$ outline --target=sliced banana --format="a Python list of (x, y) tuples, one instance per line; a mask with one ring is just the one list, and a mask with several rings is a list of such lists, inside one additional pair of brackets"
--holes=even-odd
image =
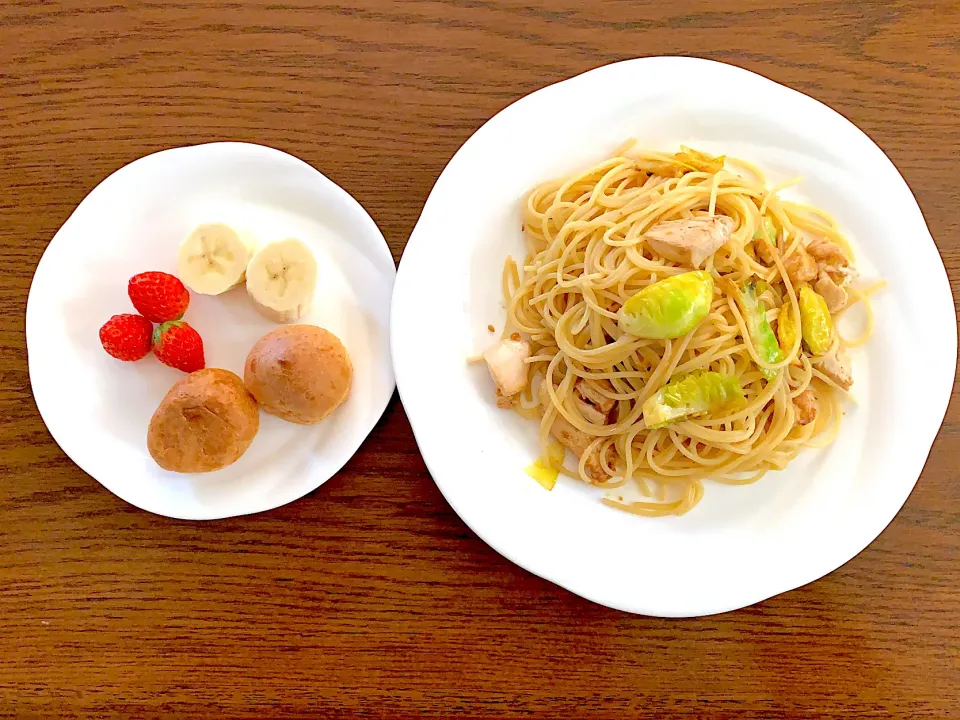
[(178, 276), (187, 287), (200, 294), (219, 295), (243, 282), (247, 266), (257, 247), (256, 239), (249, 232), (236, 229), (221, 223), (199, 225), (180, 243), (178, 254)]
[(246, 276), (246, 288), (256, 307), (267, 317), (279, 323), (297, 321), (311, 304), (317, 280), (317, 262), (311, 250), (302, 242), (296, 239), (290, 238), (267, 243), (255, 253), (247, 267)]

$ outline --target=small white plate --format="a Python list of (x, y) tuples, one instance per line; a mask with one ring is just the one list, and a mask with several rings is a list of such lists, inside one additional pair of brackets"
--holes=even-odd
[[(36, 270), (28, 298), (26, 328), (30, 377), (38, 409), (55, 440), (80, 467), (123, 500), (150, 512), (183, 519), (213, 519), (264, 511), (290, 502), (318, 488), (349, 460), (380, 418), (395, 387), (389, 352), (389, 313), (395, 266), (383, 236), (371, 218), (349, 194), (303, 161), (275, 149), (243, 143), (217, 143), (167, 150), (137, 160), (109, 176), (86, 197), (49, 244)], [(145, 450), (149, 419), (167, 391), (184, 374), (159, 363), (152, 355), (132, 364), (110, 358), (99, 345), (98, 329), (112, 314), (134, 312), (126, 291), (130, 276), (155, 269), (175, 274), (178, 242), (197, 224), (216, 220), (247, 227), (264, 240), (295, 236), (311, 246), (318, 260), (318, 285), (313, 307), (299, 322), (322, 326), (341, 338), (355, 366), (351, 394), (332, 416), (315, 426), (296, 426), (261, 412), (260, 430), (247, 452), (235, 463), (213, 474), (181, 475), (160, 470)], [(194, 293), (184, 319), (199, 331), (204, 341), (207, 367), (222, 367), (242, 376), (246, 354), (258, 338), (278, 326), (258, 315), (242, 287), (215, 298)]]
[[(528, 570), (599, 603), (624, 610), (660, 616), (693, 616), (732, 610), (813, 581), (855, 556), (881, 532), (905, 501), (920, 474), (950, 397), (957, 354), (956, 320), (949, 284), (939, 255), (912, 194), (892, 163), (868, 137), (838, 113), (810, 98), (743, 69), (700, 59), (670, 57), (632, 60), (600, 68), (536, 92), (499, 113), (462, 146), (438, 179), (403, 255), (393, 299), (392, 345), (399, 390), (426, 464), (445, 497), (465, 522), (497, 551)], [(706, 482), (703, 501), (685, 516), (653, 519), (633, 516), (600, 504), (600, 491), (565, 477), (548, 493), (523, 472), (538, 453), (535, 424), (494, 407), (492, 384), (484, 368), (465, 361), (496, 339), (486, 325), (502, 329), (505, 315), (499, 287), (505, 256), (523, 257), (520, 205), (534, 185), (605, 159), (628, 137), (638, 137), (640, 147), (676, 149), (681, 142), (717, 155), (724, 153), (757, 163), (774, 183), (802, 176), (801, 196), (835, 215), (858, 246), (858, 262), (865, 275), (887, 279), (889, 286), (875, 298), (876, 330), (867, 347), (853, 356), (857, 405), (849, 407), (837, 441), (824, 451), (807, 451), (784, 472), (771, 473), (754, 485), (733, 487)]]

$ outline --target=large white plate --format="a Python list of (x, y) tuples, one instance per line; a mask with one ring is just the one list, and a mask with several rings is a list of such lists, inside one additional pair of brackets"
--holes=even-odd
[[(30, 377), (37, 406), (54, 439), (80, 467), (125, 501), (154, 513), (185, 519), (211, 519), (264, 511), (292, 501), (317, 488), (339, 470), (356, 451), (384, 411), (395, 386), (389, 351), (389, 310), (395, 268), (385, 240), (372, 219), (352, 197), (305, 162), (272, 148), (240, 143), (219, 143), (166, 150), (137, 160), (109, 176), (86, 197), (49, 244), (35, 273), (27, 306), (26, 329)], [(177, 244), (196, 224), (219, 220), (248, 227), (264, 240), (295, 236), (312, 246), (318, 260), (319, 282), (312, 310), (299, 321), (325, 327), (340, 337), (352, 358), (354, 373), (351, 394), (331, 417), (314, 426), (297, 426), (262, 413), (259, 433), (244, 456), (223, 470), (203, 475), (179, 475), (161, 470), (148, 455), (145, 442), (148, 421), (169, 387), (184, 374), (160, 364), (152, 356), (135, 363), (120, 363), (104, 353), (97, 338), (100, 325), (114, 313), (134, 312), (126, 293), (127, 279), (138, 272), (157, 270), (175, 273)], [(208, 367), (222, 367), (242, 375), (246, 354), (257, 339), (278, 326), (257, 314), (241, 287), (216, 298), (193, 293), (185, 319), (203, 335)]]
[[(403, 255), (393, 298), (391, 345), (401, 398), (429, 470), (452, 507), (474, 531), (500, 553), (530, 571), (597, 602), (627, 611), (664, 616), (690, 616), (730, 611), (807, 583), (839, 567), (869, 544), (892, 519), (913, 488), (944, 415), (954, 378), (957, 338), (952, 297), (942, 262), (911, 192), (891, 162), (869, 138), (838, 113), (812, 99), (743, 69), (705, 60), (675, 57), (638, 59), (607, 66), (533, 93), (499, 113), (462, 146), (438, 179)], [(529, 190), (539, 183), (606, 158), (627, 137), (638, 137), (643, 147), (675, 149), (680, 143), (757, 162), (775, 183), (801, 175), (803, 197), (837, 216), (857, 245), (864, 275), (885, 277), (890, 286), (876, 297), (877, 328), (867, 348), (854, 356), (856, 406), (849, 406), (839, 439), (826, 451), (807, 451), (793, 466), (746, 488), (707, 483), (702, 502), (685, 516), (653, 519), (632, 516), (600, 504), (599, 491), (564, 478), (548, 493), (522, 472), (537, 453), (534, 424), (494, 407), (492, 385), (483, 366), (467, 366), (466, 359), (493, 341), (486, 325), (504, 326), (499, 277), (506, 254), (523, 257), (520, 206)]]

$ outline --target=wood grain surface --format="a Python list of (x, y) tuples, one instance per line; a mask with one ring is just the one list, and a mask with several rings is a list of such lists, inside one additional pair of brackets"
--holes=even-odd
[(304, 0), (69, 0), (4, 0), (0, 13), (0, 715), (25, 718), (522, 717), (788, 718), (960, 717), (960, 416), (955, 396), (922, 478), (897, 519), (864, 553), (820, 581), (742, 611), (702, 619), (666, 620), (632, 616), (589, 603), (510, 564), (471, 533), (445, 503), (423, 465), (397, 398), (362, 449), (339, 475), (303, 500), (258, 516), (204, 523), (173, 521), (130, 508), (74, 466), (50, 438), (32, 401), (26, 363), (24, 312), (31, 275), (48, 241), (88, 191), (114, 170), (147, 153), (179, 145), (230, 139), (273, 145), (307, 160), (355, 196), (372, 213), (398, 259), (433, 182), (456, 149), (492, 114), (537, 88), (610, 61), (643, 55), (692, 54), (735, 63), (810, 94), (854, 120), (889, 154), (914, 190), (956, 286), (960, 271), (960, 5), (955, 2), (882, 2), (487, 0), (355, 0), (343, 4)]

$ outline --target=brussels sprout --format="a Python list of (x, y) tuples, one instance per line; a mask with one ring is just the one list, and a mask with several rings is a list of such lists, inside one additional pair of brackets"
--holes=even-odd
[[(757, 296), (767, 288), (766, 283), (751, 281), (745, 284), (741, 293), (744, 303), (745, 319), (751, 339), (758, 354), (762, 360), (773, 364), (781, 362), (784, 357), (774, 333), (766, 316), (766, 309)], [(766, 380), (771, 380), (777, 376), (779, 369), (761, 367), (761, 371)]]
[(822, 355), (830, 349), (832, 338), (832, 322), (826, 302), (821, 296), (808, 286), (804, 285), (799, 290), (799, 301), (802, 338), (813, 355)]
[(781, 350), (785, 353), (790, 351), (793, 347), (797, 336), (797, 328), (793, 316), (790, 303), (784, 303), (779, 310), (778, 318), (777, 333)]
[(695, 328), (709, 313), (713, 297), (713, 279), (706, 271), (694, 271), (673, 276), (649, 285), (631, 297), (623, 306), (620, 313), (619, 325), (624, 332), (637, 337), (651, 339), (664, 339), (681, 337)]
[(730, 407), (744, 399), (743, 391), (738, 378), (733, 376), (711, 371), (702, 371), (688, 374), (671, 381), (643, 403), (644, 421), (648, 428), (654, 429), (678, 421)]

